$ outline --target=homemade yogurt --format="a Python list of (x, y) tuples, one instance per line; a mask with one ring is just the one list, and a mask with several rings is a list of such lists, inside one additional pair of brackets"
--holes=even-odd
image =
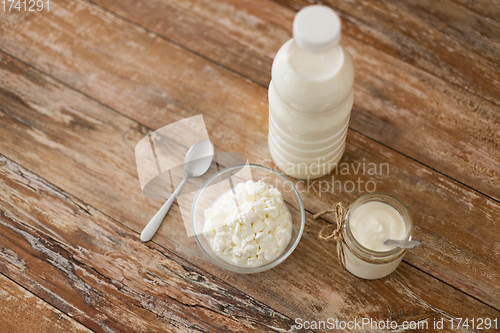
[(413, 225), (410, 213), (402, 203), (394, 197), (383, 193), (374, 193), (363, 196), (355, 201), (349, 210), (344, 223), (344, 242), (342, 243), (346, 269), (353, 274), (363, 279), (377, 279), (388, 275), (396, 269), (402, 260), (405, 250), (392, 246), (387, 246), (382, 243), (387, 239), (409, 239)]
[(230, 190), (221, 195), (205, 212), (204, 235), (216, 255), (230, 264), (241, 267), (256, 267), (264, 265), (278, 258), (286, 248), (292, 236), (292, 222), (291, 215), (283, 200), (281, 193), (275, 188), (261, 181), (249, 181), (241, 183), (234, 187), (234, 192)]
[(388, 246), (382, 243), (388, 239), (404, 239), (407, 231), (402, 217), (396, 209), (386, 203), (373, 201), (366, 203), (354, 211), (350, 219), (350, 229), (355, 239), (362, 245), (368, 249), (374, 251), (387, 251), (393, 249), (395, 246)]

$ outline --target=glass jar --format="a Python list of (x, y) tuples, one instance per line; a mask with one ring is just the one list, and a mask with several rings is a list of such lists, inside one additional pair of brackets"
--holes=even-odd
[(347, 213), (343, 225), (343, 231), (344, 239), (342, 243), (346, 269), (356, 276), (365, 279), (378, 279), (387, 276), (397, 268), (407, 250), (396, 247), (387, 251), (373, 251), (360, 244), (354, 237), (350, 227), (350, 218), (357, 209), (370, 202), (381, 202), (389, 205), (398, 211), (405, 225), (406, 234), (405, 239), (410, 240), (413, 227), (413, 223), (412, 218), (406, 206), (399, 200), (392, 195), (381, 193), (370, 193), (359, 198), (352, 204)]

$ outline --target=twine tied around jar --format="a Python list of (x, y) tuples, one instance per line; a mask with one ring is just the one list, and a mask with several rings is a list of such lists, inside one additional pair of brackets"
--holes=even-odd
[[(345, 267), (346, 265), (345, 260), (345, 256), (343, 247), (344, 239), (343, 230), (342, 228), (344, 219), (348, 209), (344, 207), (341, 202), (337, 202), (333, 208), (333, 209), (326, 210), (312, 216), (316, 219), (325, 214), (335, 212), (336, 225), (332, 224), (324, 227), (320, 230), (319, 235), (320, 240), (328, 240), (332, 239), (336, 241), (337, 249), (337, 253), (340, 264)], [(328, 229), (333, 227), (334, 229), (330, 234), (325, 236), (324, 233)]]
[[(337, 253), (339, 262), (342, 266), (346, 267), (345, 255), (344, 250), (344, 245), (356, 257), (368, 263), (377, 264), (382, 264), (392, 262), (402, 257), (408, 251), (405, 249), (401, 249), (395, 256), (391, 256), (384, 258), (369, 258), (358, 253), (346, 240), (343, 230), (343, 226), (349, 207), (343, 206), (341, 202), (337, 202), (333, 208), (333, 209), (326, 210), (314, 215), (313, 218), (316, 219), (325, 214), (335, 212), (335, 216), (336, 224), (329, 224), (321, 229), (318, 236), (322, 240), (328, 240), (332, 239), (336, 241), (337, 245)], [(330, 234), (324, 235), (327, 229), (334, 228)]]

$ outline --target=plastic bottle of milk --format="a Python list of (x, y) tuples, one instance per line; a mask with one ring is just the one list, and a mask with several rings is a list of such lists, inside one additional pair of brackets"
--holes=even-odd
[(295, 178), (308, 179), (318, 178), (329, 173), (339, 161), (345, 149), (345, 141), (353, 100), (353, 89), (354, 71), (351, 57), (343, 47), (339, 45), (341, 27), (338, 15), (331, 9), (325, 6), (315, 5), (304, 8), (297, 13), (293, 22), (293, 38), (284, 44), (275, 57), (272, 68), (272, 78), (269, 88), (269, 147), (273, 160), (283, 172)]

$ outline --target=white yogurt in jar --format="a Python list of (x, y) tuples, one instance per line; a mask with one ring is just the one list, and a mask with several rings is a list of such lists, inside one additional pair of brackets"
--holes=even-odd
[(376, 201), (365, 203), (354, 211), (350, 218), (350, 229), (355, 239), (362, 245), (368, 249), (374, 251), (389, 251), (395, 247), (382, 244), (387, 239), (403, 239), (406, 235), (407, 231), (402, 217), (396, 209), (385, 203)]
[[(345, 241), (342, 245), (344, 250), (345, 266), (348, 271), (361, 278), (368, 279), (378, 279), (386, 276), (393, 272), (399, 265), (404, 255), (404, 250), (382, 244), (387, 239), (408, 239), (408, 234), (413, 224), (411, 217), (404, 205), (391, 196), (373, 193), (360, 198), (351, 208), (345, 222), (346, 231), (344, 235)], [(384, 203), (377, 199), (384, 199)], [(399, 212), (395, 207), (399, 207)]]
[(258, 267), (266, 264), (278, 258), (286, 248), (291, 239), (292, 231), (292, 218), (280, 192), (275, 188), (261, 181), (248, 181), (245, 183), (241, 183), (234, 187), (234, 192), (230, 190), (221, 195), (210, 207), (205, 210), (205, 222), (203, 230), (205, 236), (212, 249), (217, 256), (229, 263), (241, 267)]

